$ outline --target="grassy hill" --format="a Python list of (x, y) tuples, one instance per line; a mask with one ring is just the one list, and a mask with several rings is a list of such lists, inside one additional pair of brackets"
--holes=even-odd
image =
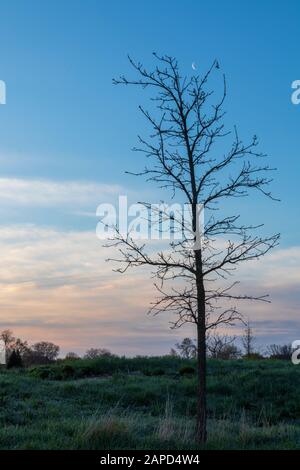
[[(52, 366), (42, 366), (24, 370), (0, 370), (0, 449), (194, 449), (198, 447), (193, 441), (196, 381), (194, 374), (184, 374), (186, 366), (193, 367), (193, 362), (171, 357), (155, 358), (105, 358), (93, 360), (82, 360), (64, 361)], [(243, 360), (231, 361), (209, 360), (208, 367), (209, 437), (206, 449), (300, 449), (300, 368), (287, 361), (274, 361), (270, 360), (252, 361)]]

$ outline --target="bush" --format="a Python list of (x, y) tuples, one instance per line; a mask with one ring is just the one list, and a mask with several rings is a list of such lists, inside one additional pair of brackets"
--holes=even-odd
[(62, 369), (63, 378), (69, 378), (74, 377), (75, 369), (71, 365), (67, 364), (63, 366)]
[(160, 368), (157, 368), (153, 370), (152, 373), (153, 376), (161, 376), (165, 374), (165, 371), (164, 370)]
[(91, 377), (95, 375), (97, 374), (92, 366), (93, 365), (83, 365), (77, 368), (76, 369), (76, 377), (78, 378)]
[(165, 371), (161, 368), (157, 368), (153, 369), (143, 369), (143, 374), (147, 376), (161, 376), (165, 374)]
[(188, 376), (194, 375), (195, 373), (196, 372), (194, 367), (188, 366), (184, 366), (179, 369), (179, 372), (181, 376), (187, 375)]
[[(79, 379), (88, 377), (111, 376), (115, 374), (121, 374), (132, 375), (136, 374), (150, 376), (177, 376), (179, 368), (183, 365), (188, 365), (190, 361), (185, 361), (180, 358), (174, 358), (165, 356), (160, 358), (156, 357), (147, 358), (145, 357), (127, 358), (123, 357), (104, 357), (93, 359), (88, 359), (68, 360), (64, 359), (60, 361), (58, 359), (55, 363), (44, 365), (35, 365), (29, 370), (30, 375), (41, 378), (45, 378), (51, 380), (62, 380), (70, 378)], [(194, 365), (194, 360), (189, 364)]]
[(48, 379), (53, 378), (52, 369), (48, 367), (35, 367), (28, 370), (31, 376), (41, 379)]
[(263, 360), (264, 358), (264, 356), (257, 352), (253, 352), (255, 353), (251, 353), (247, 355), (243, 356), (243, 359), (250, 360)]

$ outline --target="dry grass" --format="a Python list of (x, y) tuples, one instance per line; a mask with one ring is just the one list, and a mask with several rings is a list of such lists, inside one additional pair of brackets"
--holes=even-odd
[(105, 411), (98, 411), (96, 415), (89, 419), (86, 424), (84, 422), (79, 435), (79, 447), (94, 449), (109, 448), (109, 446), (117, 446), (121, 441), (123, 445), (127, 445), (131, 442), (133, 433), (132, 431), (138, 427), (135, 415), (119, 410), (118, 405)]
[(164, 442), (168, 442), (174, 440), (178, 440), (184, 443), (186, 443), (192, 440), (195, 426), (193, 420), (187, 418), (183, 418), (179, 419), (175, 416), (173, 411), (174, 407), (168, 396), (166, 401), (165, 410), (165, 415), (159, 419), (158, 429), (157, 427), (156, 435), (159, 440)]

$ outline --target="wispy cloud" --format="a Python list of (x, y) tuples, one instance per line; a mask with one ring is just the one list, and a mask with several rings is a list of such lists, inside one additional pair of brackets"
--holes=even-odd
[(60, 181), (60, 182), (48, 180), (7, 178), (0, 178), (0, 198), (3, 204), (27, 206), (43, 206), (47, 207), (61, 205), (73, 206), (73, 208), (84, 207), (87, 203), (94, 202), (95, 205), (101, 202), (109, 200), (114, 196), (124, 192), (124, 189), (117, 185), (103, 184), (90, 182), (76, 181)]

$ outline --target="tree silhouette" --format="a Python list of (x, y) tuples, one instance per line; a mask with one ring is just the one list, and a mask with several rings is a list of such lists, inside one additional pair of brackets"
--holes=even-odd
[(0, 334), (0, 337), (4, 343), (5, 347), (8, 348), (9, 348), (9, 346), (15, 342), (15, 338), (12, 331), (8, 329), (5, 329), (7, 330), (3, 330)]
[(249, 359), (251, 356), (254, 352), (254, 344), (255, 340), (253, 332), (253, 330), (249, 321), (249, 319), (246, 324), (246, 326), (243, 337), (242, 338), (242, 344), (244, 348), (245, 352), (245, 354)]
[(196, 357), (196, 353), (197, 349), (195, 344), (193, 340), (189, 338), (184, 338), (181, 342), (176, 344), (176, 348), (179, 352), (180, 356), (186, 359), (190, 359)]
[[(215, 61), (204, 76), (194, 75), (190, 77), (181, 76), (176, 59), (167, 55), (161, 56), (153, 53), (158, 65), (150, 72), (141, 64), (128, 57), (137, 77), (130, 79), (124, 76), (114, 80), (114, 84), (132, 85), (155, 92), (152, 98), (155, 108), (151, 113), (140, 105), (140, 110), (152, 129), (149, 139), (139, 137), (139, 146), (133, 150), (143, 153), (149, 161), (144, 170), (133, 174), (143, 176), (148, 180), (169, 191), (172, 197), (180, 195), (191, 208), (191, 227), (186, 227), (185, 223), (175, 214), (176, 221), (182, 228), (183, 236), (181, 240), (171, 240), (167, 249), (154, 254), (150, 244), (140, 243), (128, 234), (124, 236), (117, 227), (115, 235), (108, 245), (117, 247), (119, 253), (114, 260), (120, 264), (117, 270), (123, 274), (131, 267), (151, 266), (157, 279), (158, 298), (152, 303), (151, 310), (154, 314), (169, 311), (175, 314), (173, 327), (177, 328), (186, 323), (196, 323), (197, 341), (197, 369), (198, 377), (196, 434), (199, 442), (206, 442), (206, 332), (222, 324), (231, 324), (242, 317), (232, 300), (253, 300), (268, 301), (267, 296), (253, 296), (237, 292), (237, 282), (225, 282), (237, 265), (243, 262), (260, 258), (278, 244), (279, 234), (266, 237), (257, 235), (256, 230), (261, 226), (243, 225), (238, 214), (226, 215), (220, 211), (222, 201), (232, 198), (241, 198), (254, 191), (273, 199), (268, 187), (272, 179), (269, 175), (272, 168), (262, 162), (265, 156), (257, 150), (258, 141), (256, 136), (245, 145), (234, 128), (232, 143), (227, 150), (219, 144), (230, 134), (225, 130), (223, 105), (226, 95), (226, 80), (222, 77), (222, 92), (220, 98), (213, 103), (213, 92), (206, 87), (214, 72), (219, 74), (220, 65)], [(203, 230), (199, 229), (199, 205), (205, 208), (205, 222)], [(199, 234), (202, 239), (199, 247)], [(147, 209), (150, 204), (143, 203)]]
[(40, 357), (40, 358), (50, 362), (56, 360), (59, 354), (60, 349), (59, 346), (55, 345), (54, 343), (43, 341), (35, 343), (32, 347), (32, 349), (33, 353)]
[(22, 367), (23, 365), (21, 356), (19, 351), (17, 350), (12, 350), (7, 362), (7, 369), (13, 368), (16, 367)]

